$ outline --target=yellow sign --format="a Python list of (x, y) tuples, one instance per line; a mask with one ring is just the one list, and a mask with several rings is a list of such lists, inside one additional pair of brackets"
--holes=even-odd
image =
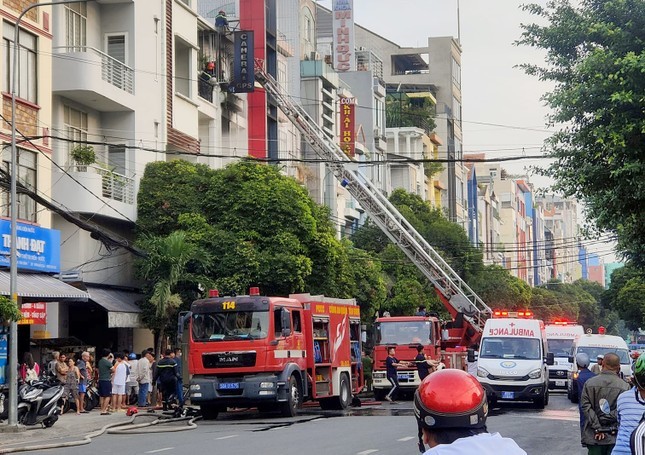
[(222, 302), (222, 309), (225, 310), (234, 310), (236, 306), (236, 302), (234, 301), (224, 301), (226, 302)]

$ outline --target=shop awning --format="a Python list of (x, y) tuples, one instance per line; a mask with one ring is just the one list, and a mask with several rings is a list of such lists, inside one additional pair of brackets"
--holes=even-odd
[[(88, 293), (69, 285), (64, 282), (45, 274), (38, 274), (18, 273), (17, 280), (17, 291), (18, 297), (30, 300), (36, 299), (43, 301), (77, 300), (84, 301), (88, 301)], [(10, 296), (10, 271), (0, 271), (0, 295)]]
[(141, 310), (137, 303), (144, 298), (142, 294), (115, 289), (105, 288), (87, 285), (90, 300), (96, 303), (105, 309), (108, 313), (108, 328), (137, 328), (141, 326), (140, 316)]

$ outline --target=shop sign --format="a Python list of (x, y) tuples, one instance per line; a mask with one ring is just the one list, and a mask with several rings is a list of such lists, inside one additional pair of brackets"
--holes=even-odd
[[(22, 223), (17, 223), (17, 264), (18, 270), (29, 270), (43, 272), (56, 273), (60, 272), (60, 231)], [(10, 258), (11, 240), (10, 221), (6, 220), (0, 220), (0, 233), (1, 237), (0, 250), (0, 267), (10, 267)]]

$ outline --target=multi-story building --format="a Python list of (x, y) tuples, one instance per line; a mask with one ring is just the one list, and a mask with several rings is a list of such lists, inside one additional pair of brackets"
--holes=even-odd
[[(53, 41), (52, 100), (53, 158), (56, 164), (52, 179), (52, 196), (68, 211), (91, 222), (101, 230), (114, 233), (127, 242), (133, 240), (133, 229), (137, 214), (136, 197), (139, 183), (147, 163), (178, 157), (216, 167), (227, 163), (225, 157), (235, 155), (233, 149), (245, 136), (246, 122), (238, 115), (245, 107), (244, 97), (222, 92), (220, 84), (225, 86), (230, 74), (230, 40), (215, 31), (211, 24), (197, 15), (196, 0), (149, 0), (142, 2), (123, 0), (60, 5), (52, 10)], [(137, 293), (131, 255), (113, 245), (97, 242), (94, 236), (70, 223), (68, 218), (55, 214), (52, 225), (61, 231), (61, 275), (69, 280), (84, 282), (92, 304), (83, 306), (69, 304), (59, 306), (59, 337), (71, 334), (90, 344), (132, 348), (151, 345), (150, 332), (141, 328), (137, 303), (142, 297)], [(78, 160), (78, 148), (88, 144), (93, 147), (95, 159), (85, 162)], [(204, 66), (207, 62), (215, 64), (208, 75)]]
[[(51, 15), (59, 6), (37, 5), (31, 0), (13, 0), (0, 3), (0, 28), (3, 37), (0, 76), (2, 80), (2, 106), (0, 126), (0, 140), (2, 144), (2, 172), (0, 179), (3, 183), (0, 195), (2, 206), (0, 229), (3, 241), (0, 247), (0, 266), (8, 269), (11, 243), (10, 223), (11, 207), (15, 207), (17, 216), (16, 233), (17, 279), (15, 283), (17, 298), (23, 312), (23, 319), (18, 323), (17, 340), (18, 352), (12, 354), (13, 358), (21, 357), (23, 352), (30, 350), (39, 362), (43, 352), (36, 347), (40, 339), (60, 336), (58, 329), (64, 325), (58, 310), (72, 301), (88, 301), (88, 293), (71, 286), (57, 278), (61, 268), (61, 245), (65, 240), (55, 223), (54, 210), (65, 211), (52, 192), (52, 171), (56, 166), (52, 136), (59, 134), (53, 124), (52, 83), (52, 37), (56, 30)], [(10, 270), (0, 270), (0, 295), (11, 296)], [(19, 192), (14, 200), (10, 198), (9, 183), (11, 175), (16, 177)], [(15, 134), (16, 155), (13, 163), (11, 142)], [(0, 382), (5, 383), (5, 372), (0, 370)], [(18, 63), (15, 68), (16, 79), (14, 84), (14, 58)], [(13, 53), (16, 46), (20, 49), (18, 53)], [(15, 97), (15, 111), (11, 99)], [(12, 115), (16, 120), (12, 126)]]
[(621, 262), (612, 262), (610, 263), (604, 263), (605, 288), (609, 287), (611, 283), (611, 276), (614, 271), (623, 267), (624, 267), (625, 264)]
[[(389, 96), (397, 100), (403, 96), (430, 97), (436, 101), (436, 108), (432, 113), (433, 117), (435, 113), (436, 133), (444, 143), (438, 145), (439, 158), (458, 160), (462, 159), (461, 96), (461, 47), (455, 39), (450, 37), (428, 38), (427, 46), (411, 48), (402, 47), (371, 31), (357, 25), (355, 29), (355, 44), (357, 52), (370, 51), (383, 63), (383, 76)], [(450, 161), (444, 168), (438, 179), (445, 190), (445, 198), (441, 204), (449, 218), (464, 227), (467, 219), (466, 186), (467, 175), (466, 168), (456, 161)], [(331, 11), (317, 4), (317, 32), (320, 39), (332, 40), (333, 36)], [(424, 128), (421, 119), (417, 125), (406, 125)]]
[(549, 256), (551, 260), (553, 269), (552, 278), (565, 282), (570, 283), (582, 277), (582, 267), (579, 262), (578, 249), (578, 242), (579, 230), (577, 210), (577, 202), (572, 199), (563, 198), (556, 195), (545, 195), (536, 197), (536, 204), (543, 209), (545, 228), (552, 234), (552, 241), (549, 245)]

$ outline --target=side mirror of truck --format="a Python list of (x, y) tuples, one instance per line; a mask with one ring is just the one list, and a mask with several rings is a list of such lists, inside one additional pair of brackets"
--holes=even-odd
[(550, 366), (555, 364), (554, 356), (554, 353), (552, 352), (548, 352), (546, 356), (546, 364)]
[(475, 353), (474, 349), (468, 349), (467, 352), (467, 360), (470, 364), (471, 363), (475, 362), (476, 358), (475, 357)]
[(283, 308), (281, 312), (282, 337), (288, 337), (291, 333), (291, 316), (289, 311), (285, 308)]
[(574, 357), (572, 356), (568, 356), (568, 362), (570, 363), (574, 363)]

